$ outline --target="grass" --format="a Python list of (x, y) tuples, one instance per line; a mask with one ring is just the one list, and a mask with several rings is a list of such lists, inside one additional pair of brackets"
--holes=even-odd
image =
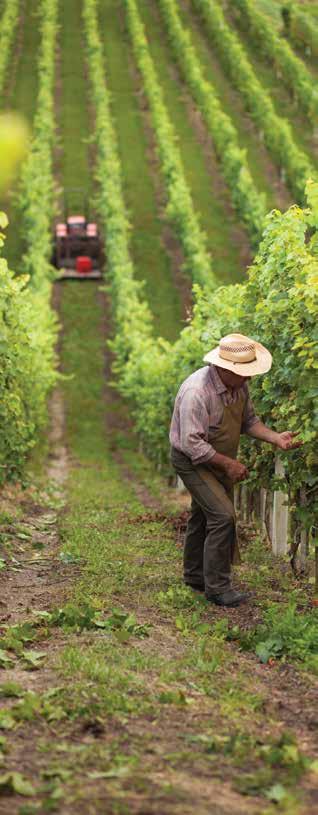
[[(140, 478), (144, 462), (127, 427), (117, 432), (118, 415), (126, 423), (126, 412), (119, 400), (104, 393), (105, 339), (102, 329), (104, 310), (97, 286), (74, 283), (63, 284), (61, 314), (64, 326), (61, 351), (66, 418), (65, 438), (70, 462), (66, 504), (58, 519), (62, 551), (70, 557), (63, 561), (65, 577), (69, 563), (68, 603), (60, 610), (51, 609), (53, 619), (33, 617), (27, 625), (9, 625), (4, 631), (1, 648), (10, 648), (11, 659), (23, 670), (24, 651), (45, 651), (45, 675), (54, 676), (47, 689), (40, 681), (38, 692), (26, 691), (21, 682), (3, 680), (0, 689), (3, 705), (0, 725), (9, 730), (5, 747), (9, 752), (18, 732), (33, 734), (32, 767), (36, 767), (36, 802), (41, 802), (42, 812), (70, 808), (105, 808), (105, 788), (109, 811), (119, 812), (123, 797), (129, 814), (137, 799), (140, 808), (151, 802), (157, 812), (201, 811), (205, 811), (202, 784), (208, 795), (235, 795), (233, 806), (251, 806), (269, 807), (268, 798), (275, 803), (276, 812), (301, 815), (302, 777), (306, 782), (311, 760), (298, 743), (296, 733), (285, 727), (283, 715), (275, 722), (266, 684), (252, 676), (255, 657), (244, 657), (233, 642), (228, 618), (181, 583), (181, 550), (176, 546), (171, 518), (174, 510), (161, 481), (162, 515), (144, 505), (143, 499), (136, 497), (134, 482)], [(262, 552), (257, 537), (253, 538), (243, 579), (265, 566), (262, 604), (273, 608), (269, 551)], [(3, 507), (1, 518), (5, 528), (13, 518), (9, 506)], [(199, 783), (191, 791), (191, 802), (184, 782), (185, 774)], [(25, 526), (13, 519), (12, 534)], [(292, 585), (284, 575), (286, 597)], [(289, 619), (287, 633), (291, 643), (292, 623)], [(276, 620), (283, 621), (283, 602)], [(19, 768), (29, 775), (30, 765)], [(125, 470), (119, 462), (125, 454)]]
[[(103, 310), (94, 285), (86, 288), (76, 284), (63, 286), (62, 317), (64, 328), (62, 351), (63, 370), (69, 376), (63, 383), (67, 416), (66, 437), (72, 464), (68, 485), (68, 508), (59, 519), (62, 548), (81, 560), (81, 573), (74, 586), (70, 599), (75, 608), (84, 608), (87, 603), (100, 614), (108, 616), (115, 609), (135, 614), (137, 626), (124, 640), (119, 629), (86, 630), (81, 633), (65, 629), (66, 643), (59, 655), (57, 664), (64, 687), (56, 703), (78, 727), (101, 728), (108, 736), (102, 747), (84, 744), (79, 755), (80, 766), (87, 762), (88, 772), (109, 773), (112, 805), (119, 802), (124, 783), (126, 800), (136, 794), (153, 799), (152, 765), (148, 758), (160, 743), (160, 757), (154, 760), (164, 779), (172, 778), (172, 786), (159, 788), (163, 803), (171, 799), (171, 812), (183, 793), (177, 777), (182, 768), (205, 774), (215, 768), (247, 795), (259, 795), (265, 802), (275, 784), (280, 784), (282, 798), (277, 811), (298, 811), (293, 772), (305, 773), (309, 765), (299, 749), (293, 733), (285, 735), (265, 719), (266, 702), (260, 690), (251, 686), (250, 667), (237, 665), (237, 653), (227, 642), (226, 618), (216, 619), (204, 599), (183, 586), (180, 580), (181, 559), (169, 520), (173, 511), (168, 502), (165, 508), (166, 521), (145, 508), (134, 492), (134, 459), (139, 474), (143, 460), (127, 434), (127, 453), (132, 469), (130, 482), (126, 480), (116, 460), (116, 452), (124, 450), (122, 431), (117, 435), (113, 425), (114, 415), (125, 412), (116, 401), (103, 402), (104, 340), (97, 327), (103, 322)], [(66, 801), (69, 794), (76, 803), (87, 799), (76, 777), (64, 782)], [(70, 753), (63, 766), (71, 772), (74, 767), (74, 754)], [(146, 636), (138, 637), (138, 624), (149, 626)], [(54, 744), (50, 760), (59, 759)], [(256, 542), (251, 564), (258, 558)], [(286, 744), (295, 745), (288, 753)], [(286, 755), (294, 756), (289, 765)]]
[(71, 194), (70, 205), (83, 206), (87, 200), (90, 210), (94, 211), (92, 205), (92, 197), (94, 186), (92, 178), (92, 171), (89, 164), (88, 141), (90, 134), (88, 111), (87, 81), (84, 72), (84, 48), (81, 17), (81, 5), (75, 0), (68, 0), (68, 3), (61, 3), (59, 20), (60, 28), (60, 63), (59, 68), (61, 85), (57, 101), (58, 108), (57, 113), (61, 136), (61, 146), (58, 158), (58, 164), (57, 168), (64, 191), (80, 188), (78, 193)]
[[(40, 39), (38, 21), (38, 0), (29, 0), (28, 3), (22, 1), (21, 10), (23, 17), (23, 23), (17, 30), (17, 37), (22, 36), (21, 51), (14, 53), (15, 47), (11, 59), (16, 60), (14, 80), (12, 84), (11, 91), (1, 103), (11, 110), (15, 110), (24, 115), (32, 130), (32, 122), (35, 109), (38, 83), (37, 74), (37, 57)], [(24, 242), (20, 227), (21, 217), (16, 199), (18, 192), (18, 180), (7, 201), (2, 205), (8, 215), (9, 224), (4, 254), (8, 261), (10, 268), (19, 274), (21, 259), (24, 249)], [(30, 70), (30, 54), (32, 54), (32, 70)]]
[(106, 60), (106, 80), (112, 95), (112, 107), (118, 139), (119, 151), (121, 160), (125, 199), (132, 228), (130, 245), (137, 278), (145, 281), (145, 294), (155, 318), (155, 328), (158, 333), (171, 340), (176, 339), (181, 327), (181, 303), (173, 279), (171, 261), (163, 241), (163, 219), (156, 197), (153, 175), (156, 169), (151, 170), (149, 146), (136, 93), (136, 85), (132, 72), (132, 65), (129, 55), (129, 43), (124, 31), (120, 4), (113, 0), (104, 0), (99, 9), (100, 33), (103, 41)]
[[(151, 55), (153, 59), (163, 92), (166, 106), (177, 133), (179, 147), (184, 167), (185, 175), (192, 194), (193, 202), (208, 240), (208, 247), (212, 253), (214, 271), (221, 283), (240, 281), (244, 274), (244, 262), (241, 257), (242, 243), (244, 249), (248, 249), (248, 240), (245, 231), (240, 228), (235, 214), (231, 207), (229, 193), (225, 187), (221, 174), (216, 164), (211, 171), (208, 161), (205, 157), (190, 119), (185, 100), (184, 87), (179, 81), (163, 26), (161, 25), (159, 15), (155, 8), (155, 4), (139, 0), (138, 6), (144, 25)], [(234, 239), (234, 228), (239, 229)]]

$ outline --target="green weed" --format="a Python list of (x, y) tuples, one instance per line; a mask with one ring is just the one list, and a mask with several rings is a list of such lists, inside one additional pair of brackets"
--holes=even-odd
[(277, 603), (271, 605), (265, 610), (263, 623), (251, 631), (243, 633), (237, 625), (228, 631), (228, 639), (235, 639), (240, 642), (242, 648), (249, 650), (254, 650), (260, 661), (265, 663), (272, 659), (289, 658), (295, 660), (305, 668), (318, 673), (318, 649), (317, 626), (318, 616), (316, 610), (301, 612), (297, 611), (295, 601), (291, 600), (285, 607)]
[(14, 681), (8, 681), (1, 684), (0, 689), (0, 697), (9, 698), (18, 698), (23, 697), (24, 691), (21, 685)]

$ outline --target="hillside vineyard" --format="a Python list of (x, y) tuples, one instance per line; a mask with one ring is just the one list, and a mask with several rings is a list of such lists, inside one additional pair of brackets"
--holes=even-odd
[[(212, 815), (311, 815), (316, 809), (317, 744), (316, 705), (318, 663), (318, 408), (318, 1), (293, 0), (0, 0), (0, 306), (0, 570), (1, 574), (0, 711), (0, 815), (56, 812), (65, 815)], [(191, 492), (188, 479), (172, 466), (168, 431), (180, 385), (196, 390), (191, 375), (224, 346), (226, 357), (210, 369), (214, 389), (209, 417), (202, 388), (178, 414), (181, 462), (198, 482)], [(220, 532), (220, 505), (240, 551), (240, 562), (223, 569), (224, 587), (207, 590)], [(274, 362), (265, 375), (235, 376), (239, 337), (245, 354), (264, 346)], [(227, 453), (245, 386), (255, 434), (237, 423), (238, 453)], [(211, 461), (190, 458), (196, 435), (212, 448)], [(224, 473), (241, 473), (228, 487)]]

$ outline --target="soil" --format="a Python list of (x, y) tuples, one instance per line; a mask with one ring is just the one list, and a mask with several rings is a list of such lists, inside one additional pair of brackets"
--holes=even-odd
[[(123, 779), (121, 789), (131, 813), (163, 815), (189, 815), (195, 810), (202, 815), (210, 815), (213, 800), (213, 812), (226, 815), (230, 811), (236, 815), (261, 812), (261, 800), (254, 796), (243, 797), (233, 790), (231, 783), (231, 772), (221, 758), (208, 771), (204, 762), (200, 766), (200, 757), (193, 752), (191, 760), (185, 756), (182, 770), (167, 757), (184, 749), (186, 736), (205, 729), (211, 709), (201, 699), (197, 704), (195, 693), (191, 692), (192, 702), (191, 707), (175, 711), (172, 720), (169, 708), (161, 710), (159, 718), (139, 717), (130, 719), (125, 723), (122, 734), (131, 753), (141, 744), (146, 732), (149, 746), (144, 757), (143, 772), (148, 778), (147, 790), (132, 791)], [(260, 666), (254, 658), (239, 652), (235, 645), (230, 645), (233, 672), (249, 671), (251, 678), (251, 693), (260, 693), (264, 700), (264, 712), (269, 722), (292, 729), (296, 733), (299, 746), (307, 753), (313, 755), (317, 745), (316, 688), (291, 666)], [(65, 603), (78, 569), (63, 566), (57, 557), (59, 542), (55, 526), (56, 514), (37, 502), (31, 507), (32, 497), (27, 495), (28, 511), (22, 520), (24, 524), (34, 528), (33, 542), (45, 543), (46, 563), (34, 569), (27, 566), (15, 576), (5, 594), (7, 619), (10, 624), (30, 617), (30, 609), (47, 609)], [(108, 722), (106, 731), (100, 722), (89, 721), (81, 724), (76, 723), (50, 726), (43, 723), (30, 723), (10, 737), (10, 751), (6, 764), (36, 782), (41, 771), (45, 770), (46, 754), (34, 756), (32, 745), (42, 737), (52, 739), (52, 745), (67, 740), (72, 744), (90, 744), (97, 740), (105, 745), (111, 737), (118, 735), (118, 725)], [(142, 649), (151, 648), (174, 660), (180, 655), (180, 646), (167, 620), (156, 613), (151, 620), (153, 628), (151, 638), (139, 642)], [(50, 666), (45, 666), (33, 673), (18, 669), (6, 671), (4, 679), (19, 682), (27, 689), (39, 693), (59, 684), (57, 677)], [(79, 813), (112, 813), (115, 790), (110, 790), (109, 797), (102, 782), (88, 782), (82, 802), (75, 811)], [(41, 643), (41, 651), (49, 647), (51, 664), (65, 644), (65, 637), (57, 631), (53, 641)], [(0, 801), (0, 815), (19, 813), (20, 799), (2, 797)], [(52, 410), (52, 438), (58, 439), (58, 446), (52, 451), (57, 461), (60, 436), (61, 417), (60, 405), (58, 411)], [(65, 477), (65, 458), (55, 470), (58, 475), (57, 487), (60, 495)], [(308, 807), (302, 810), (303, 815), (314, 812), (314, 794), (311, 787), (308, 791)], [(233, 609), (226, 612), (232, 622), (242, 622), (242, 609)], [(185, 519), (184, 513), (172, 523), (176, 529), (176, 543)], [(61, 804), (57, 811), (64, 815), (71, 815), (74, 811), (71, 806)], [(171, 795), (162, 797), (162, 782), (171, 787)], [(145, 511), (144, 520), (162, 517), (158, 509), (155, 515)], [(213, 618), (224, 616), (224, 610), (213, 607)], [(13, 489), (7, 498), (7, 507), (14, 498)], [(254, 609), (250, 607), (248, 613), (255, 620)], [(3, 582), (3, 589), (8, 586), (8, 574)], [(138, 617), (142, 622), (143, 614), (139, 606)], [(145, 609), (145, 617), (149, 623), (149, 609)]]

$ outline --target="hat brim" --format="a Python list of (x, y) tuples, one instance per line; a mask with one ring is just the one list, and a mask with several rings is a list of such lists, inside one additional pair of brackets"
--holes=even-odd
[(268, 373), (272, 365), (272, 357), (269, 351), (264, 346), (259, 343), (255, 342), (255, 347), (256, 359), (251, 362), (241, 363), (236, 363), (232, 361), (224, 359), (219, 355), (219, 347), (218, 347), (207, 353), (204, 357), (204, 362), (215, 365), (230, 371), (239, 376), (251, 376)]

